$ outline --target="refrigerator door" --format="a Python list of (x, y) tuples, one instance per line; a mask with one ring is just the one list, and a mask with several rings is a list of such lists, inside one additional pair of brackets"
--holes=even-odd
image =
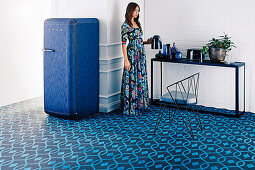
[(77, 40), (77, 110), (78, 116), (82, 117), (99, 111), (99, 23), (98, 19), (94, 18), (74, 18), (77, 22), (77, 35), (78, 33)]
[(44, 24), (44, 75), (44, 109), (46, 113), (55, 114), (62, 116), (69, 116), (75, 113), (76, 102), (75, 95), (75, 69), (75, 43), (73, 43), (75, 36), (75, 25), (73, 21), (64, 20), (47, 19)]

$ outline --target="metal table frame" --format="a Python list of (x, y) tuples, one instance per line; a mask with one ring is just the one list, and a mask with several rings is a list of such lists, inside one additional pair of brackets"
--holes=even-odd
[[(161, 97), (162, 95), (162, 64), (163, 62), (167, 62), (181, 64), (193, 64), (198, 65), (211, 66), (226, 67), (235, 68), (235, 115), (225, 114), (223, 115), (239, 117), (243, 113), (245, 113), (245, 63), (243, 62), (237, 62), (228, 64), (222, 63), (213, 63), (209, 61), (211, 60), (203, 60), (203, 62), (196, 61), (192, 61), (185, 59), (176, 60), (168, 59), (162, 59), (152, 58), (151, 61), (151, 104), (156, 104), (157, 101), (159, 101), (159, 99), (153, 99), (153, 63), (156, 62), (160, 62), (161, 78)], [(240, 67), (244, 67), (244, 110), (241, 112), (240, 113), (239, 106), (239, 69)]]

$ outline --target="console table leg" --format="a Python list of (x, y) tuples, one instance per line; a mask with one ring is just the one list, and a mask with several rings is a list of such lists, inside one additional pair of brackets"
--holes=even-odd
[(161, 62), (161, 97), (162, 95), (162, 60)]
[(239, 117), (239, 69), (237, 66), (235, 69), (235, 74), (236, 72), (235, 77), (235, 101), (236, 99), (235, 103), (236, 107), (235, 110), (236, 114), (235, 112), (236, 117)]
[(151, 60), (151, 104), (154, 104), (153, 99), (153, 60)]
[(244, 66), (244, 96), (243, 94), (244, 98), (243, 101), (244, 99), (244, 104), (243, 109), (244, 107), (243, 113), (245, 113), (245, 63)]

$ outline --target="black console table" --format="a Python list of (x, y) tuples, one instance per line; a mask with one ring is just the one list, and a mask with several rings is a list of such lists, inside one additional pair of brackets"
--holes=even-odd
[[(151, 61), (151, 104), (156, 104), (159, 99), (153, 99), (153, 63), (156, 62), (160, 62), (161, 78), (161, 97), (162, 95), (162, 64), (163, 62), (167, 62), (181, 64), (191, 64), (200, 65), (209, 66), (226, 67), (235, 68), (235, 115), (233, 115), (225, 114), (225, 115), (238, 117), (243, 113), (245, 112), (245, 63), (243, 62), (236, 62), (228, 64), (224, 63), (214, 63), (209, 60), (203, 60), (203, 62), (200, 62), (196, 60), (179, 59), (179, 60), (166, 59), (162, 59), (152, 58)], [(244, 110), (241, 112), (240, 113), (239, 106), (239, 69), (242, 67), (244, 67), (244, 76), (243, 80), (244, 86)]]

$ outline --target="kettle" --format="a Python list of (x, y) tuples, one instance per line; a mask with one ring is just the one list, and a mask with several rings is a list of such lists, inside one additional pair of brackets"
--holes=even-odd
[(162, 41), (160, 36), (158, 35), (154, 35), (152, 38), (151, 49), (162, 49)]

